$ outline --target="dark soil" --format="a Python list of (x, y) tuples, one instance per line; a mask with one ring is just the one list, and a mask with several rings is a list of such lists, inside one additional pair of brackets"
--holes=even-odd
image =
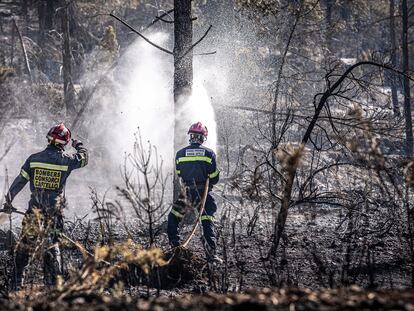
[(189, 311), (194, 310), (235, 310), (239, 311), (256, 310), (386, 310), (401, 310), (414, 311), (414, 290), (396, 291), (367, 291), (355, 286), (345, 289), (322, 289), (313, 291), (308, 289), (264, 289), (253, 291), (248, 291), (242, 294), (231, 294), (227, 295), (219, 294), (191, 295), (187, 294), (177, 297), (161, 297), (153, 299), (134, 299), (127, 295), (116, 298), (103, 295), (87, 294), (68, 297), (62, 300), (52, 301), (46, 296), (39, 297), (33, 301), (15, 298), (13, 302), (3, 301), (2, 310), (24, 310), (30, 308), (34, 310), (150, 310), (184, 310)]

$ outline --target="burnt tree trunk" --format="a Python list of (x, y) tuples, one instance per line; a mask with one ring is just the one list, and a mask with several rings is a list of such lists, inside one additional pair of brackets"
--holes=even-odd
[[(300, 19), (304, 3), (304, 1), (300, 1), (299, 7), (296, 12), (295, 19), (289, 33), (289, 36), (286, 42), (282, 56), (280, 60), (280, 65), (279, 65), (277, 77), (275, 83), (275, 88), (272, 109), (271, 131), (272, 135), (271, 139), (272, 145), (272, 149), (276, 148), (278, 144), (277, 121), (276, 116), (277, 118), (277, 111), (279, 103), (280, 88), (281, 86), (284, 67), (286, 63), (287, 55), (295, 33), (298, 24)], [(275, 164), (275, 158), (273, 155), (273, 164)]]
[(9, 66), (12, 67), (13, 67), (14, 56), (15, 52), (14, 50), (15, 42), (15, 28), (13, 23), (12, 21), (11, 32), (11, 40), (10, 55), (10, 59)]
[[(275, 85), (275, 90), (272, 108), (272, 116), (271, 125), (272, 137), (271, 135), (272, 150), (278, 147), (279, 141), (278, 143), (277, 121), (276, 119), (279, 102), (280, 88), (282, 81), (282, 77), (284, 66), (285, 65), (288, 51), (293, 39), (294, 34), (300, 19), (304, 3), (304, 1), (300, 1), (299, 7), (297, 10), (294, 22), (291, 28), (282, 56)], [(280, 210), (276, 215), (276, 202), (272, 198), (271, 204), (272, 210), (275, 211), (273, 238), (273, 245), (278, 245), (285, 225), (281, 223), (286, 221), (290, 200), (290, 198), (286, 200), (287, 196), (283, 195)], [(285, 183), (285, 191), (293, 186), (294, 177), (288, 174)], [(275, 152), (272, 152), (272, 164), (275, 168), (277, 160)], [(271, 247), (271, 255), (275, 258), (277, 247)], [(272, 170), (272, 180), (276, 180), (276, 172)], [(269, 187), (274, 187), (275, 183), (273, 182)]]
[[(193, 81), (193, 52), (191, 51), (193, 32), (191, 10), (191, 0), (174, 0), (174, 48), (173, 52), (174, 60), (174, 141), (174, 150), (176, 151), (181, 148), (186, 144), (186, 131), (189, 124), (183, 124), (182, 120), (183, 106), (191, 94)], [(174, 174), (174, 202), (177, 197), (179, 191), (178, 178)]]
[(68, 2), (66, 6), (63, 10), (62, 15), (62, 21), (63, 43), (62, 51), (63, 69), (63, 76), (64, 96), (64, 100), (66, 112), (69, 116), (74, 116), (76, 111), (74, 103), (75, 101), (75, 92), (74, 87), (72, 81), (72, 65), (71, 60), (72, 58), (70, 42), (70, 33), (68, 11)]
[(401, 6), (402, 18), (402, 63), (404, 75), (403, 80), (404, 106), (405, 127), (406, 139), (406, 151), (408, 156), (413, 156), (413, 136), (412, 121), (411, 106), (410, 87), (410, 83), (408, 75), (409, 73), (409, 61), (408, 38), (408, 11), (407, 0), (402, 0)]
[(175, 0), (174, 3), (174, 82), (174, 108), (175, 112), (174, 141), (174, 149), (176, 150), (183, 146), (186, 142), (183, 133), (188, 125), (186, 124), (181, 124), (180, 114), (182, 113), (182, 106), (188, 99), (192, 92), (193, 74), (193, 51), (187, 52), (192, 47), (192, 38), (193, 34), (191, 14), (191, 0)]
[(28, 26), (29, 22), (28, 12), (29, 2), (28, 0), (22, 0), (21, 3), (21, 10), (23, 18), (24, 23), (24, 27), (22, 28), (22, 32), (27, 35)]
[(40, 62), (40, 66), (43, 72), (47, 73), (48, 69), (47, 67), (48, 63), (48, 59), (43, 52), (47, 49), (46, 45), (48, 32), (53, 29), (54, 23), (55, 6), (56, 0), (40, 0), (37, 5), (38, 15), (39, 28), (38, 37), (38, 44), (42, 51), (42, 56)]
[(325, 36), (327, 47), (330, 53), (333, 53), (333, 40), (332, 36), (333, 28), (333, 10), (335, 5), (335, 1), (333, 0), (327, 0), (325, 1), (326, 9), (326, 21), (327, 29), (325, 35)]
[(53, 22), (54, 12), (55, 10), (54, 5), (55, 1), (53, 0), (43, 0), (38, 2), (38, 8), (39, 30), (39, 35), (38, 42), (39, 46), (43, 48), (44, 42), (46, 37), (46, 33), (53, 28)]
[[(391, 66), (395, 68), (397, 64), (396, 57), (397, 50), (395, 28), (395, 0), (390, 0), (390, 29), (391, 52), (390, 59)], [(390, 84), (391, 88), (392, 100), (393, 111), (395, 116), (400, 116), (400, 112), (398, 99), (397, 88), (397, 83), (396, 74), (390, 71)]]

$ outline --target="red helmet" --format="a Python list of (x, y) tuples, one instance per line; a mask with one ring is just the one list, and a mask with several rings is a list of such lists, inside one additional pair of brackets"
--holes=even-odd
[(197, 122), (197, 123), (192, 124), (188, 131), (188, 134), (201, 134), (205, 137), (203, 138), (207, 138), (208, 134), (208, 130), (206, 126), (204, 126), (201, 122)]
[(50, 129), (46, 137), (47, 137), (49, 143), (57, 145), (61, 145), (65, 146), (71, 139), (71, 133), (69, 129), (62, 123), (60, 123)]

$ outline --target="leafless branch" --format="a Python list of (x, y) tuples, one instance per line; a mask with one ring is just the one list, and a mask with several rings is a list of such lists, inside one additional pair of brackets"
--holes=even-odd
[(139, 36), (146, 41), (146, 42), (160, 50), (168, 54), (173, 55), (173, 52), (166, 49), (154, 43), (131, 26), (120, 18), (115, 15), (111, 13), (110, 16), (114, 18), (123, 24), (128, 28)]
[(198, 53), (193, 55), (196, 56), (202, 56), (213, 55), (217, 53), (217, 51), (211, 51), (213, 52)]
[(32, 76), (29, 62), (26, 49), (24, 43), (22, 35), (18, 26), (15, 19), (13, 18), (12, 20), (15, 28), (17, 32), (21, 46), (23, 55), (25, 62), (25, 67), (30, 79), (31, 82), (32, 80)]
[(210, 31), (212, 27), (212, 25), (209, 26), (209, 27), (201, 38), (194, 43), (181, 57), (180, 55), (180, 59), (182, 59), (184, 57), (194, 49), (208, 34)]
[[(159, 16), (155, 17), (153, 21), (144, 28), (143, 31), (147, 30), (148, 29), (160, 20), (164, 22), (169, 22), (167, 23), (173, 22), (173, 18), (169, 15), (174, 11), (174, 9), (170, 9)], [(171, 19), (171, 21), (167, 21), (162, 19), (166, 16), (169, 16)]]

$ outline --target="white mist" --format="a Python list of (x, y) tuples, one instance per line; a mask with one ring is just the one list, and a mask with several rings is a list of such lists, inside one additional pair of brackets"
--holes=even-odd
[[(134, 140), (134, 135), (139, 127), (143, 141), (150, 141), (152, 145), (156, 146), (159, 153), (163, 158), (166, 165), (172, 164), (175, 152), (173, 148), (174, 111), (173, 94), (173, 61), (172, 56), (158, 50), (141, 39), (137, 39), (135, 43), (130, 46), (120, 60), (117, 68), (116, 97), (113, 103), (115, 110), (108, 109), (108, 115), (101, 119), (114, 118), (117, 122), (111, 122), (112, 126), (111, 130), (115, 145), (112, 151), (112, 157), (117, 167), (122, 163), (123, 154), (131, 152)], [(195, 74), (193, 94), (177, 113), (182, 124), (188, 129), (192, 123), (200, 121), (208, 127), (209, 134), (206, 146), (215, 150), (217, 141), (215, 114), (208, 94), (201, 80), (196, 78), (202, 75)], [(150, 36), (150, 40), (161, 46), (165, 46), (168, 39), (167, 34), (157, 33)], [(183, 136), (185, 142), (187, 135), (186, 130), (181, 133), (174, 134)], [(169, 171), (172, 167), (166, 167)]]

